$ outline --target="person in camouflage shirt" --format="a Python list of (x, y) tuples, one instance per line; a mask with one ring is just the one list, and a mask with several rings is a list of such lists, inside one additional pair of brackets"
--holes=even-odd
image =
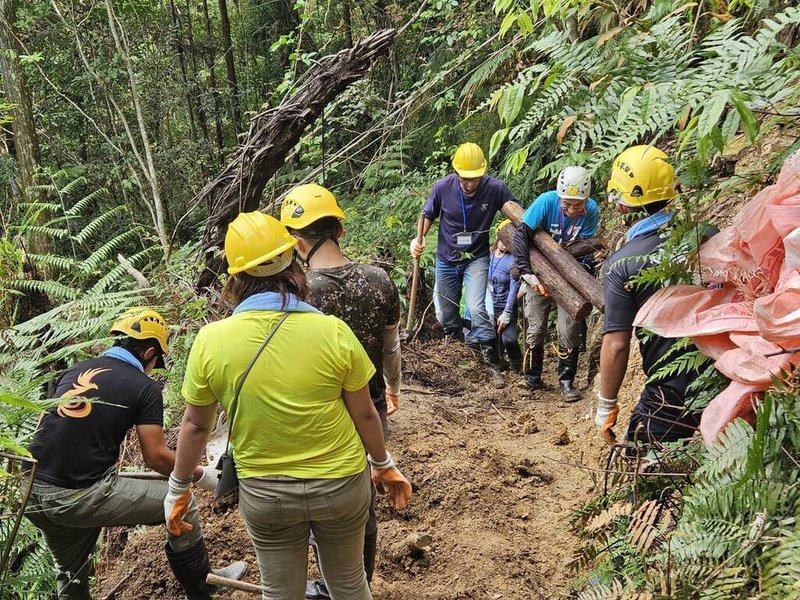
[[(281, 210), (281, 221), (298, 241), (296, 250), (308, 268), (307, 277), (309, 288), (308, 302), (326, 313), (342, 319), (351, 329), (366, 351), (376, 371), (369, 383), (370, 394), (387, 434), (387, 416), (396, 410), (399, 402), (400, 370), (400, 342), (399, 338), (400, 300), (396, 287), (384, 270), (373, 266), (351, 262), (341, 251), (338, 240), (345, 234), (342, 224), (345, 217), (333, 194), (325, 188), (315, 184), (296, 186), (284, 199)], [(371, 581), (374, 570), (377, 545), (377, 520), (373, 496), (365, 532), (364, 561), (367, 580)], [(330, 598), (323, 579), (307, 583), (306, 599)]]

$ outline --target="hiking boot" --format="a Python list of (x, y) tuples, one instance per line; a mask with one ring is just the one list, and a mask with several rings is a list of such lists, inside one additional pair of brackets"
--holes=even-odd
[(501, 371), (497, 340), (480, 344), (481, 354), (483, 363), (488, 366), (491, 372), (491, 379), (493, 386), (497, 389), (501, 389), (505, 387), (506, 383)]
[(532, 390), (539, 390), (544, 388), (544, 384), (542, 380), (541, 376), (533, 376), (525, 375), (518, 385), (521, 387)]

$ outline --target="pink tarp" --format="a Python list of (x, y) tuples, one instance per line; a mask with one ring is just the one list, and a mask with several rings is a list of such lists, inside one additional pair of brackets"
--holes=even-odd
[(653, 295), (637, 314), (635, 324), (665, 337), (691, 337), (701, 351), (715, 360), (715, 367), (731, 380), (731, 384), (709, 404), (702, 416), (700, 430), (706, 442), (711, 444), (728, 423), (739, 417), (752, 420), (755, 400), (782, 371), (800, 364), (800, 152), (796, 152), (784, 165), (776, 184), (764, 189), (742, 208), (733, 224), (705, 243), (700, 250), (699, 262), (704, 281), (723, 284), (717, 289), (683, 285), (665, 288)]

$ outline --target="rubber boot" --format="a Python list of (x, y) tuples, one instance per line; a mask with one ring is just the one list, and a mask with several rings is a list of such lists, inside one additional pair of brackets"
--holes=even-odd
[(542, 372), (544, 356), (544, 345), (543, 343), (531, 348), (527, 358), (523, 375), (525, 376), (520, 384), (529, 389), (536, 390), (544, 388), (542, 377)]
[(210, 571), (209, 558), (204, 541), (202, 538), (198, 543), (188, 549), (180, 551), (173, 550), (167, 541), (165, 549), (170, 567), (183, 590), (187, 600), (210, 600), (214, 589), (206, 583), (206, 578)]
[[(217, 588), (206, 583), (206, 577), (211, 572), (208, 553), (203, 538), (199, 542), (190, 548), (182, 551), (174, 551), (168, 541), (165, 545), (165, 552), (174, 575), (182, 587), (187, 600), (206, 600), (211, 599)], [(226, 567), (215, 571), (215, 574), (229, 579), (240, 580), (244, 575), (247, 569), (246, 563), (242, 561), (237, 561)]]
[(521, 372), (522, 362), (522, 358), (509, 358), (509, 370), (513, 373), (518, 374)]
[(495, 388), (500, 389), (505, 388), (505, 381), (500, 368), (500, 363), (497, 340), (490, 342), (480, 344), (482, 359), (484, 363), (489, 367), (492, 375), (492, 383)]
[(377, 532), (365, 535), (364, 546), (364, 567), (368, 584), (371, 583), (375, 569), (378, 537)]
[(321, 577), (313, 581), (307, 581), (305, 592), (305, 600), (329, 600), (330, 596), (325, 583)]
[(577, 369), (578, 360), (580, 352), (579, 348), (567, 349), (559, 346), (559, 362), (558, 366), (559, 384), (562, 397), (565, 402), (571, 403), (580, 400), (581, 396), (580, 392), (573, 387), (573, 383)]

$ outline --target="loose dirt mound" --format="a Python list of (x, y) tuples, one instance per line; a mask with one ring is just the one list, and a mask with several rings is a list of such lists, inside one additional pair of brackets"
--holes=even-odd
[[(564, 567), (576, 543), (568, 529), (569, 515), (595, 493), (594, 474), (575, 465), (598, 466), (604, 450), (589, 419), (590, 394), (574, 405), (563, 404), (556, 390), (555, 359), (549, 356), (545, 379), (550, 389), (531, 396), (517, 388), (519, 376), (507, 375), (508, 387), (496, 391), (489, 383), (488, 373), (462, 345), (430, 342), (412, 345), (404, 351), (405, 386), (399, 411), (391, 418), (388, 445), (416, 490), (410, 508), (401, 514), (391, 510), (385, 501), (379, 501), (380, 531), (378, 565), (372, 591), (377, 599), (506, 599), (553, 598), (566, 591), (571, 578)], [(122, 555), (101, 565), (101, 598), (122, 581), (114, 598), (181, 598), (161, 550), (164, 533), (159, 527), (130, 532)], [(238, 512), (232, 505), (212, 509), (210, 496), (199, 496), (206, 540), (215, 565), (242, 559), (250, 564), (247, 581), (258, 582), (257, 564)], [(431, 537), (428, 551), (407, 552), (404, 540), (416, 533)], [(253, 598), (240, 592), (218, 595), (222, 598)]]

